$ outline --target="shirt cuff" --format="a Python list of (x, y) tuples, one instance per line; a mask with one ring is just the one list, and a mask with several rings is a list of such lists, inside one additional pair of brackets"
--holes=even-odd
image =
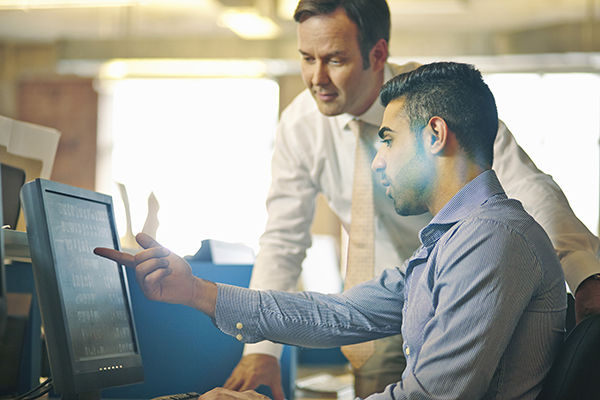
[(220, 330), (242, 342), (247, 343), (257, 342), (263, 339), (256, 336), (259, 317), (259, 307), (260, 297), (258, 291), (245, 288), (217, 283), (217, 302), (216, 302), (214, 323)]
[(591, 253), (584, 251), (576, 251), (563, 258), (561, 261), (565, 274), (565, 278), (572, 294), (574, 295), (579, 285), (586, 279), (593, 274), (600, 273), (600, 260)]
[(263, 354), (272, 356), (280, 360), (283, 349), (283, 345), (274, 343), (269, 341), (263, 341), (263, 342), (252, 344), (246, 344), (244, 347), (243, 356), (254, 354)]

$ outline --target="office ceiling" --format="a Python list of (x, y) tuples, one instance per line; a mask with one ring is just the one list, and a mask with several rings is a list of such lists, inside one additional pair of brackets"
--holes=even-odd
[[(211, 38), (236, 36), (229, 29), (218, 24), (219, 16), (231, 6), (238, 7), (252, 5), (258, 6), (264, 13), (272, 15), (282, 29), (281, 36), (295, 36), (295, 24), (289, 20), (289, 2), (285, 15), (276, 13), (277, 6), (285, 8), (284, 0), (148, 0), (139, 5), (122, 7), (13, 10), (0, 11), (0, 41), (31, 42), (47, 42), (77, 40), (115, 40), (132, 38), (139, 39)], [(584, 23), (600, 19), (600, 0), (388, 0), (392, 13), (392, 24), (394, 31), (431, 32), (451, 32), (486, 33), (500, 31), (517, 31), (577, 22)]]

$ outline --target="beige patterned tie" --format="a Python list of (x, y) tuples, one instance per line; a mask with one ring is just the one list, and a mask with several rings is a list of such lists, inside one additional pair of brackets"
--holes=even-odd
[[(351, 212), (351, 224), (347, 265), (344, 287), (346, 290), (357, 284), (372, 278), (374, 265), (374, 221), (373, 182), (371, 168), (373, 157), (367, 134), (368, 125), (358, 120), (351, 120), (348, 125), (357, 137)], [(359, 369), (374, 352), (374, 345), (373, 341), (361, 343), (342, 347), (342, 351), (354, 368)]]

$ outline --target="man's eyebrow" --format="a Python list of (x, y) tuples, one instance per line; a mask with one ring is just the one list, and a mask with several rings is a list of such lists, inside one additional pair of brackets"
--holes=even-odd
[(392, 132), (392, 129), (391, 129), (387, 127), (382, 127), (379, 131), (379, 136), (382, 140), (384, 137), (386, 132)]
[[(346, 51), (338, 50), (340, 51), (334, 51), (330, 53), (326, 54), (326, 57), (330, 57), (329, 58), (337, 56), (342, 56), (346, 54)], [(298, 49), (299, 53), (304, 56), (312, 56), (300, 49)]]

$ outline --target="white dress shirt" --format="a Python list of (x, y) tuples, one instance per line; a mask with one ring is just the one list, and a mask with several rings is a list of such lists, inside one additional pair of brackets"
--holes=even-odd
[[(295, 290), (307, 249), (311, 244), (310, 228), (313, 219), (317, 194), (322, 193), (333, 211), (338, 215), (345, 230), (349, 232), (352, 188), (356, 139), (347, 125), (354, 116), (347, 114), (331, 117), (321, 114), (309, 91), (304, 89), (282, 113), (277, 131), (272, 162), (272, 181), (267, 200), (268, 219), (265, 231), (260, 240), (260, 250), (254, 266), (250, 287), (256, 289)], [(527, 155), (518, 145), (504, 123), (500, 122), (499, 129), (494, 148), (494, 168), (508, 196), (521, 200), (525, 208), (547, 231), (561, 261), (567, 282), (573, 293), (581, 282), (590, 275), (600, 272), (598, 253), (600, 242), (575, 216), (561, 190), (551, 177), (539, 171)], [(374, 181), (375, 227), (375, 277), (386, 268), (402, 265), (420, 245), (418, 233), (432, 219), (430, 214), (402, 218), (396, 214), (391, 199), (387, 198), (378, 176)], [(269, 354), (279, 357), (282, 347), (269, 342), (245, 345), (244, 354), (258, 353)], [(385, 108), (377, 100), (360, 119), (375, 126), (380, 126)], [(385, 81), (396, 75), (416, 68), (418, 64), (412, 63), (400, 66), (388, 63), (385, 72)], [(381, 143), (374, 131), (372, 140), (376, 149)]]

